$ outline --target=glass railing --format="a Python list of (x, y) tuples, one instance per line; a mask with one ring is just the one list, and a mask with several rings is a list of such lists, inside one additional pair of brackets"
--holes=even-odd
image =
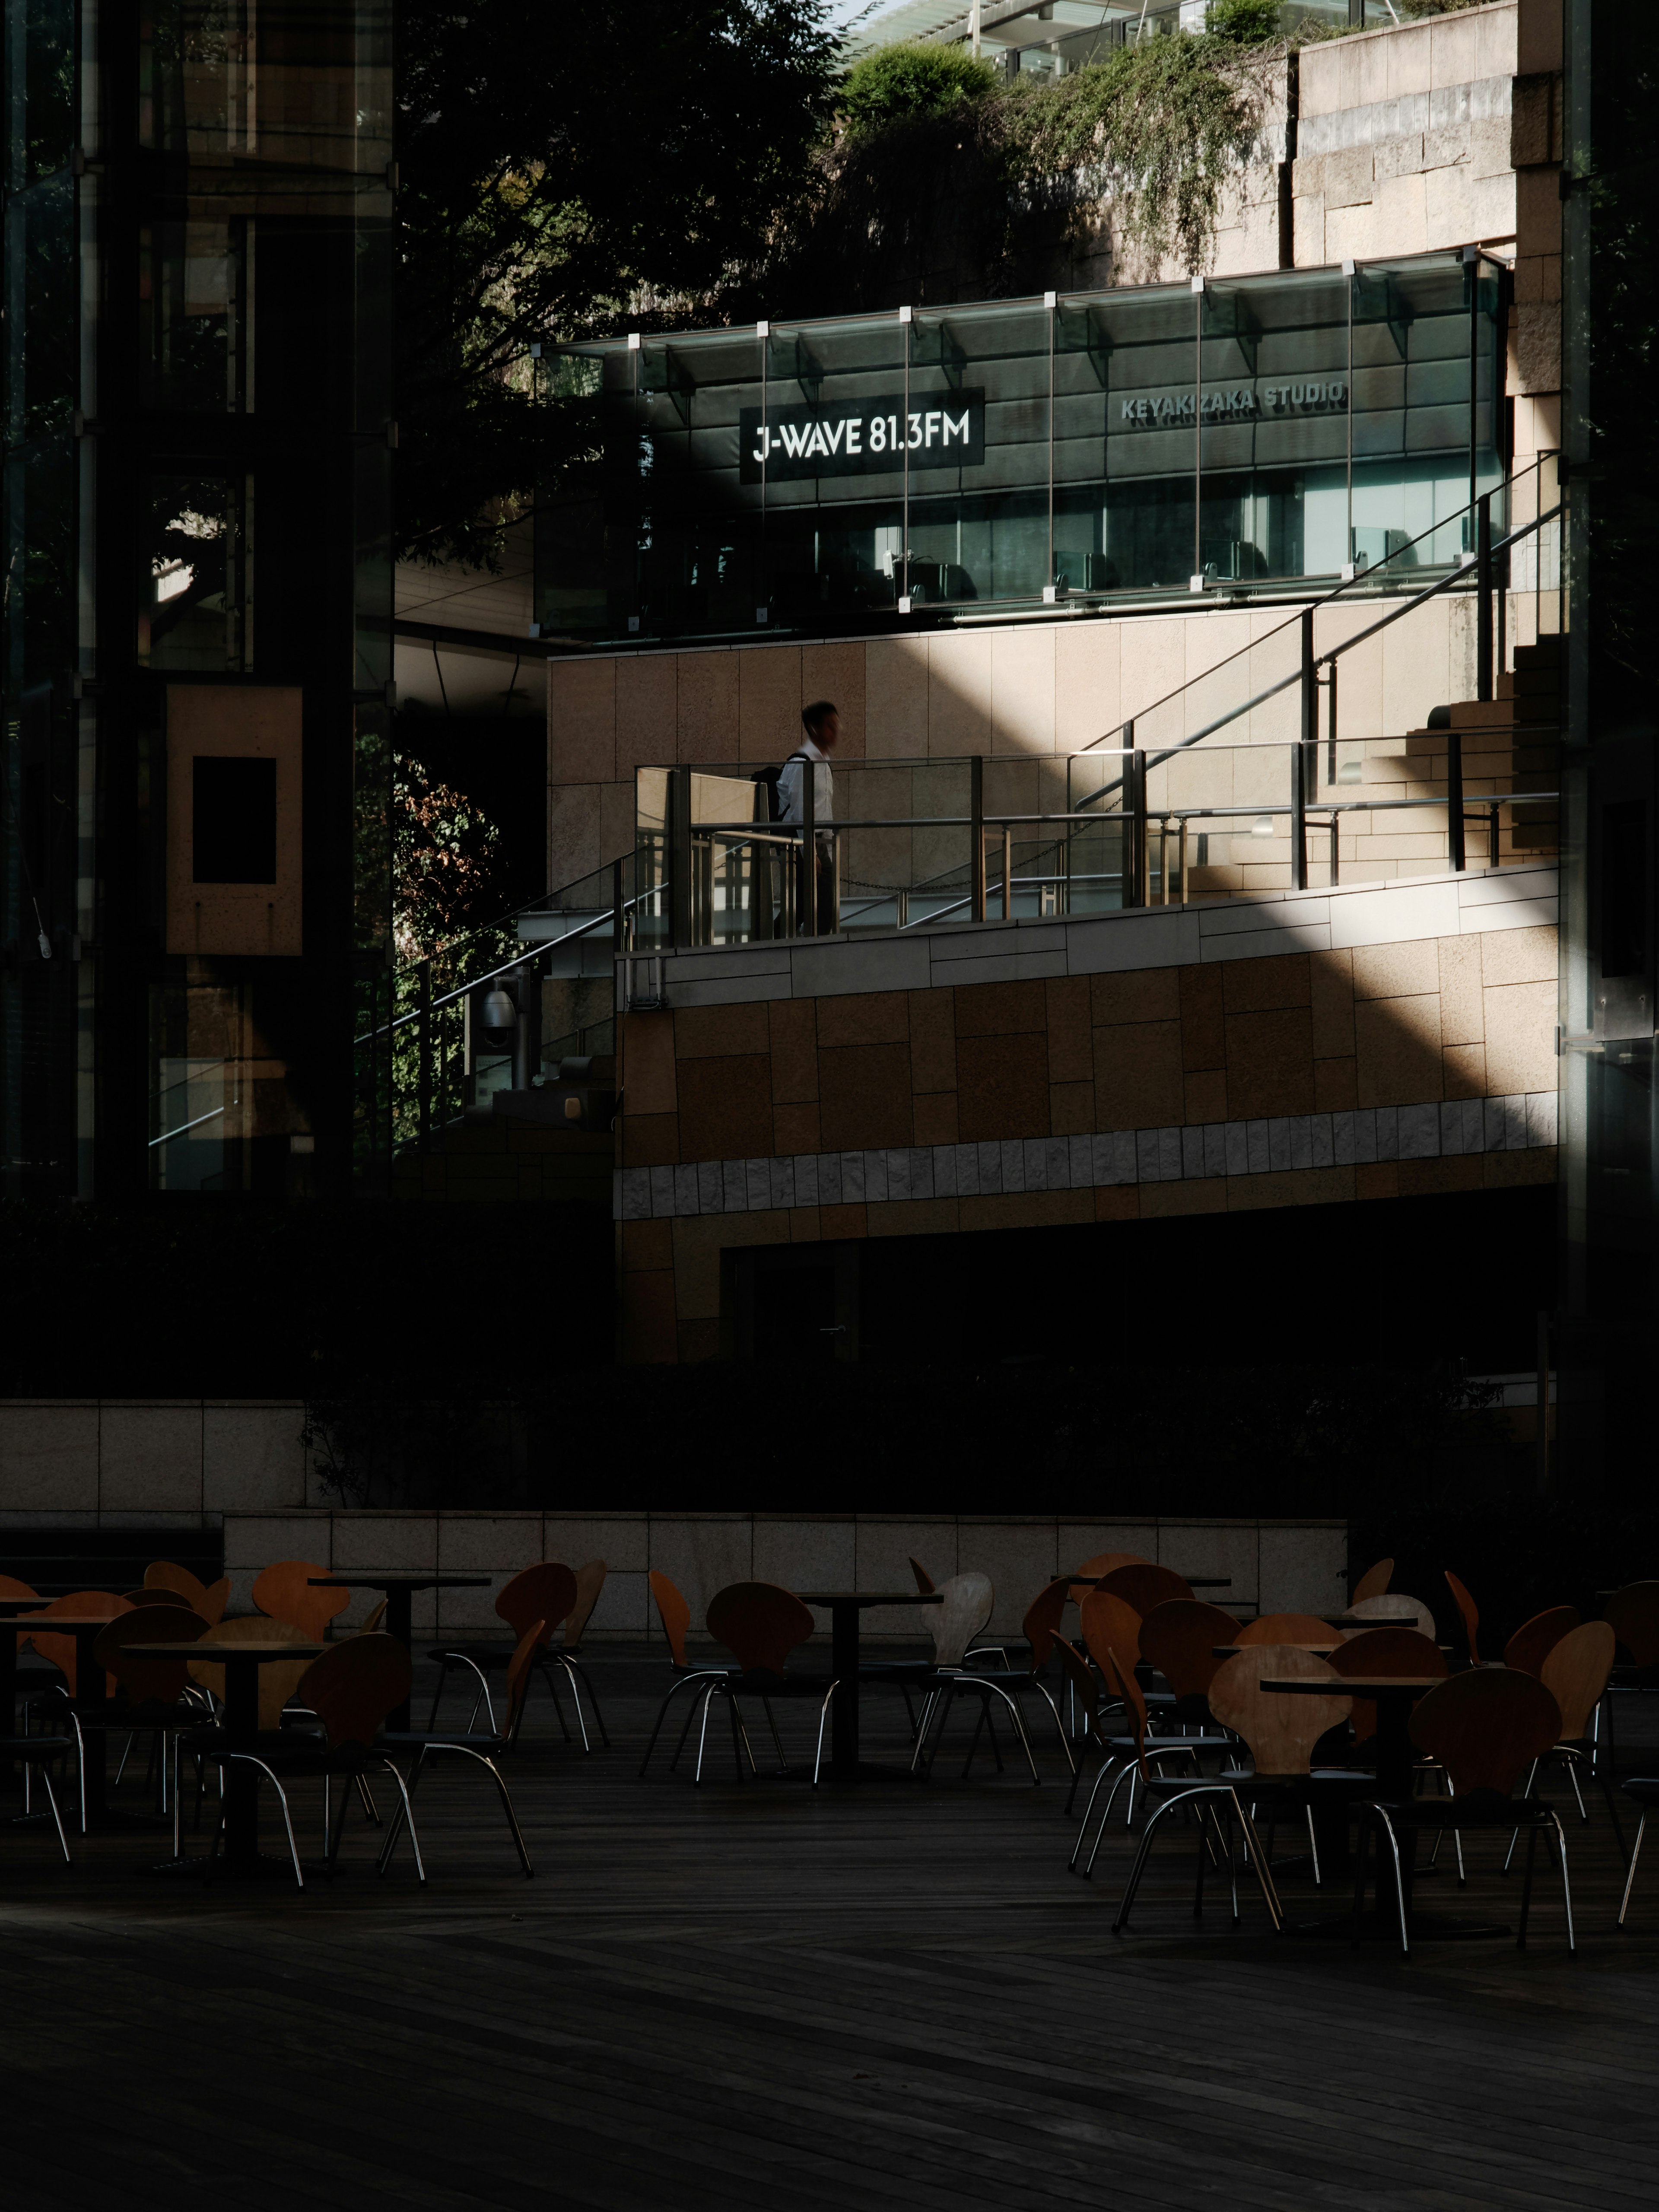
[[(1080, 753), (836, 760), (833, 823), (772, 823), (757, 762), (695, 763), (637, 771), (635, 848), (603, 869), (434, 950), (395, 974), (390, 1022), (362, 1040), (389, 1056), (393, 1149), (417, 1143), (501, 1092), (532, 1089), (563, 1060), (614, 1050), (613, 1004), (656, 1002), (634, 979), (668, 950), (740, 946), (822, 933), (880, 935), (984, 921), (1070, 916), (1536, 862), (1554, 856), (1557, 834), (1554, 638), (1563, 627), (1561, 523), (1553, 456), (1546, 456), (1466, 510), (1385, 539), (1336, 589), (1272, 625), (1241, 609), (1238, 644)], [(622, 997), (609, 995), (617, 960), (625, 963)]]

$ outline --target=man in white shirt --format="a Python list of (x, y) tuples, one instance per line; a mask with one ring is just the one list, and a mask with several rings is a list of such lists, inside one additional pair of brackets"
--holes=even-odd
[[(804, 781), (809, 763), (811, 769), (817, 885), (816, 926), (817, 933), (832, 933), (837, 927), (836, 841), (833, 830), (826, 828), (833, 820), (833, 777), (828, 757), (839, 740), (839, 717), (834, 703), (820, 700), (806, 706), (801, 714), (805, 733), (801, 747), (783, 765), (776, 780), (781, 823), (804, 823)], [(804, 882), (799, 893), (800, 911), (809, 910)]]

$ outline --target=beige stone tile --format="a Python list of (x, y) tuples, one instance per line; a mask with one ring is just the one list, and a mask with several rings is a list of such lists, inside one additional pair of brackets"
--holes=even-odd
[(928, 641), (928, 699), (927, 751), (933, 758), (992, 750), (992, 636), (984, 633), (936, 634)]
[[(753, 1574), (757, 1580), (775, 1583), (798, 1593), (809, 1589), (833, 1589), (854, 1587), (855, 1567), (855, 1525), (853, 1518), (816, 1520), (757, 1515), (753, 1537)], [(828, 1611), (816, 1614), (819, 1636), (827, 1638), (831, 1622)]]
[(1439, 994), (1440, 978), (1437, 943), (1431, 939), (1401, 943), (1358, 947), (1352, 953), (1355, 1002)]
[[(616, 664), (616, 774), (626, 777), (636, 766), (671, 764), (677, 759), (678, 655), (655, 653), (619, 660)], [(549, 666), (556, 670), (568, 664), (554, 662)]]
[(1489, 1095), (1502, 1096), (1555, 1089), (1559, 1073), (1554, 1050), (1554, 1030), (1557, 1016), (1557, 986), (1552, 981), (1500, 986), (1486, 989), (1486, 1073)]
[(556, 784), (579, 784), (612, 781), (616, 778), (616, 661), (604, 657), (589, 660), (574, 659), (549, 663), (549, 751), (550, 780)]
[[(909, 1559), (914, 1557), (938, 1585), (957, 1571), (957, 1528), (953, 1517), (906, 1519), (860, 1515), (855, 1524), (855, 1588), (865, 1590), (902, 1592), (915, 1586)], [(928, 1609), (897, 1607), (872, 1609), (865, 1617), (866, 1632), (873, 1636), (926, 1639)]]
[(1091, 978), (1091, 1018), (1097, 1025), (1176, 1020), (1182, 1015), (1179, 969), (1147, 969), (1112, 975), (1097, 975)]
[(1442, 1094), (1443, 1074), (1438, 994), (1358, 1002), (1355, 1012), (1358, 1098), (1359, 1106), (1435, 1102)]
[(1346, 1595), (1346, 1528), (1342, 1522), (1298, 1526), (1262, 1523), (1258, 1536), (1258, 1601), (1261, 1612), (1303, 1611), (1322, 1616), (1340, 1607)]
[(599, 840), (599, 785), (554, 785), (549, 791), (548, 844), (550, 879), (556, 885), (572, 884), (599, 867), (603, 858)]
[(562, 1561), (575, 1569), (595, 1559), (604, 1559), (613, 1578), (621, 1572), (644, 1572), (649, 1565), (649, 1522), (646, 1514), (595, 1516), (550, 1511), (544, 1516), (543, 1557)]
[(842, 729), (836, 758), (849, 760), (863, 758), (866, 750), (866, 643), (862, 640), (811, 643), (802, 647), (801, 704), (828, 697), (837, 708)]
[(660, 1647), (662, 1638), (660, 1626), (650, 1594), (647, 1574), (642, 1571), (612, 1571), (607, 1577), (584, 1635), (584, 1643), (652, 1637)]
[(1486, 1079), (1486, 1049), (1483, 1043), (1445, 1046), (1443, 1051), (1444, 1096), (1447, 1099), (1473, 1098), (1487, 1095)]
[(1120, 647), (1120, 714), (1140, 718), (1158, 701), (1179, 690), (1185, 682), (1186, 642), (1184, 617), (1160, 617), (1122, 624)]
[(926, 757), (928, 749), (929, 701), (928, 639), (923, 635), (871, 640), (866, 647), (866, 757), (878, 760)]
[(1353, 1051), (1353, 974), (1350, 951), (1316, 952), (1310, 956), (1313, 1051), (1316, 1060), (1352, 1057)]
[[(992, 750), (997, 753), (1045, 754), (1053, 752), (1055, 741), (1055, 633), (1052, 629), (1031, 624), (993, 634), (991, 672)], [(935, 664), (939, 640), (934, 640)]]
[(1534, 982), (1555, 983), (1558, 975), (1559, 950), (1557, 929), (1551, 925), (1482, 933), (1479, 938), (1482, 980), (1487, 987)]
[(708, 1604), (719, 1590), (736, 1582), (754, 1578), (754, 1530), (748, 1515), (720, 1516), (653, 1516), (651, 1525), (651, 1567), (670, 1577), (690, 1607), (690, 1636), (708, 1642), (704, 1620)]
[(744, 647), (737, 656), (739, 665), (739, 757), (745, 761), (781, 760), (799, 744), (803, 732), (799, 713), (803, 704), (801, 649), (793, 646)]
[(740, 707), (740, 654), (733, 652), (706, 651), (679, 655), (678, 698), (678, 759), (698, 764), (738, 759)]
[(304, 1407), (297, 1403), (272, 1406), (209, 1406), (203, 1410), (203, 1510), (281, 1509), (301, 1506), (305, 1504), (305, 1455), (301, 1437), (304, 1423)]
[(1055, 744), (1060, 752), (1085, 750), (1114, 730), (1119, 720), (1120, 645), (1122, 625), (1104, 622), (1079, 623), (1058, 632), (1055, 640)]
[(1254, 1523), (1212, 1522), (1206, 1525), (1166, 1520), (1158, 1523), (1157, 1561), (1185, 1577), (1224, 1576), (1230, 1578), (1230, 1588), (1195, 1591), (1194, 1595), (1231, 1610), (1237, 1602), (1248, 1606), (1255, 1601), (1258, 1585), (1258, 1534)]
[(1100, 1028), (1095, 1031), (1095, 1101), (1099, 1126), (1104, 1129), (1139, 1128), (1177, 1124), (1185, 1119), (1185, 1091), (1178, 1021)]
[(1480, 938), (1472, 936), (1439, 938), (1437, 954), (1441, 1002), (1442, 1042), (1450, 1046), (1476, 1043), (1483, 1037), (1482, 970)]
[(980, 1571), (991, 1577), (995, 1601), (990, 1625), (994, 1632), (1016, 1634), (1031, 1601), (1058, 1572), (1055, 1525), (1052, 1520), (1027, 1523), (997, 1521), (975, 1521), (964, 1517), (958, 1530), (958, 1572)]
[(201, 1406), (112, 1406), (106, 1403), (100, 1413), (99, 1501), (100, 1511), (186, 1511), (202, 1509), (203, 1416)]
[(543, 1556), (543, 1515), (535, 1510), (498, 1513), (448, 1511), (438, 1518), (438, 1566), (444, 1572), (499, 1571), (505, 1577), (538, 1562)]
[(0, 1403), (0, 1507), (9, 1511), (60, 1510), (65, 1515), (97, 1510), (99, 1504), (99, 1410), (95, 1401), (45, 1404), (16, 1401)]
[(672, 1115), (678, 1107), (673, 1013), (670, 1012), (627, 1013), (622, 1019), (623, 1073), (629, 1115)]

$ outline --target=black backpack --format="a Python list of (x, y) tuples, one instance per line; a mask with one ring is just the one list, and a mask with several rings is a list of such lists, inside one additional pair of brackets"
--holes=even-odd
[(789, 755), (786, 763), (763, 767), (750, 777), (760, 796), (763, 811), (757, 817), (772, 823), (783, 819), (778, 787), (781, 767), (793, 760), (807, 761), (809, 757), (800, 749)]

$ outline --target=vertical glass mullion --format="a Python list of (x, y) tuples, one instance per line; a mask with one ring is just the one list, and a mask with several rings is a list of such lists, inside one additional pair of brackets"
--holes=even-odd
[(1202, 327), (1205, 298), (1205, 279), (1200, 275), (1191, 279), (1194, 310), (1194, 556), (1189, 589), (1202, 589), (1201, 525), (1202, 460), (1201, 444), (1203, 381), (1202, 372)]
[(909, 396), (913, 319), (911, 307), (903, 305), (896, 311), (902, 331), (901, 348), (902, 361), (902, 409), (901, 431), (902, 461), (902, 526), (900, 556), (902, 565), (904, 586), (900, 611), (911, 611), (909, 550), (909, 507), (910, 472), (909, 453), (910, 422)]
[(757, 592), (757, 613), (764, 608), (769, 622), (772, 599), (769, 561), (768, 515), (769, 459), (769, 321), (761, 320), (755, 325), (760, 357), (762, 447)]
[(1353, 521), (1354, 389), (1354, 309), (1358, 277), (1356, 263), (1345, 259), (1343, 268), (1346, 278), (1346, 557), (1342, 573), (1345, 580), (1353, 576), (1356, 563)]

